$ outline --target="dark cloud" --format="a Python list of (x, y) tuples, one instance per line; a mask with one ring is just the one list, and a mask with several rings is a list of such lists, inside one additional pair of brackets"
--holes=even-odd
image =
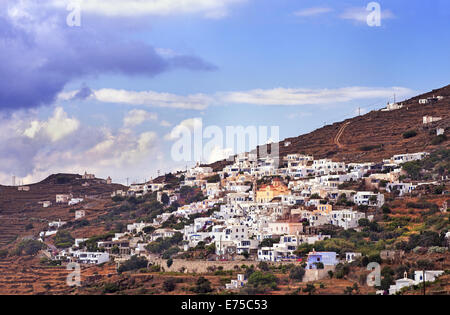
[(84, 100), (88, 98), (89, 97), (95, 93), (88, 87), (89, 86), (83, 85), (74, 96), (73, 99), (76, 100)]
[[(175, 68), (206, 71), (216, 69), (212, 65), (195, 56), (179, 56), (166, 58), (158, 54), (153, 47), (143, 42), (135, 40), (128, 40), (113, 28), (108, 28), (103, 25), (97, 29), (92, 25), (79, 27), (67, 27), (65, 20), (67, 11), (60, 11), (33, 13), (33, 18), (12, 18), (3, 11), (0, 15), (0, 76), (2, 80), (0, 87), (0, 110), (13, 110), (23, 108), (31, 108), (52, 103), (68, 82), (85, 77), (110, 73), (131, 76), (141, 76), (152, 77)], [(76, 97), (81, 98), (86, 98), (93, 92), (86, 86)]]

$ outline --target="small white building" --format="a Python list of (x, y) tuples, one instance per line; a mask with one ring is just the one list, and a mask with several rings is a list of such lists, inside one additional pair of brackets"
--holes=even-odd
[(385, 199), (383, 194), (379, 193), (375, 193), (366, 191), (360, 191), (362, 192), (357, 192), (354, 196), (354, 203), (358, 205), (364, 205), (380, 207), (384, 204)]
[(69, 201), (73, 196), (72, 194), (57, 194), (55, 200), (56, 198), (56, 203), (68, 203)]
[(345, 254), (345, 258), (346, 262), (350, 263), (356, 260), (356, 258), (361, 257), (362, 255), (361, 253), (353, 252), (348, 252), (346, 253)]
[(390, 163), (399, 165), (404, 163), (422, 159), (429, 155), (429, 153), (425, 152), (419, 152), (415, 153), (410, 153), (394, 155), (391, 159), (385, 160), (382, 162), (386, 163)]
[(54, 229), (58, 229), (65, 225), (67, 222), (59, 220), (57, 221), (49, 222), (48, 225), (49, 227)]
[(247, 282), (247, 280), (245, 280), (245, 275), (243, 274), (238, 274), (237, 276), (237, 280), (231, 280), (231, 283), (226, 284), (226, 289), (229, 290), (235, 290), (244, 287)]
[(438, 277), (444, 273), (444, 271), (440, 270), (438, 271), (425, 271), (425, 275), (423, 271), (415, 271), (415, 280), (416, 284), (418, 284), (424, 281), (424, 277), (425, 278), (425, 282), (434, 282), (436, 279)]
[(87, 252), (75, 251), (77, 252), (73, 252), (73, 257), (76, 258), (79, 263), (86, 264), (101, 264), (109, 261), (110, 258), (108, 253), (104, 252)]
[(82, 175), (82, 179), (86, 180), (95, 179), (95, 175), (93, 174), (89, 174), (85, 171), (84, 175)]
[(396, 280), (394, 285), (390, 285), (389, 291), (389, 295), (393, 295), (400, 291), (402, 289), (406, 287), (411, 287), (409, 286), (415, 285), (415, 281), (407, 277), (407, 273), (405, 271), (404, 276), (405, 277), (397, 280)]
[(47, 208), (51, 206), (52, 204), (52, 202), (50, 201), (41, 201), (43, 202), (39, 202), (39, 204), (42, 204), (43, 208)]
[(84, 199), (82, 198), (71, 198), (69, 202), (68, 203), (69, 207), (71, 205), (75, 205), (80, 203), (83, 202)]
[(403, 196), (403, 195), (411, 193), (416, 187), (417, 186), (410, 183), (403, 183), (395, 182), (393, 183), (388, 183), (386, 186), (386, 191), (389, 192), (395, 191), (399, 191), (399, 196)]
[(76, 211), (75, 212), (75, 220), (81, 219), (81, 218), (85, 217), (85, 214), (86, 216), (85, 210), (78, 210)]
[(442, 117), (437, 117), (427, 116), (423, 116), (423, 124), (428, 124), (442, 120)]
[(388, 103), (385, 109), (381, 110), (384, 111), (390, 111), (397, 110), (403, 108), (403, 104), (400, 104), (395, 102), (393, 103)]

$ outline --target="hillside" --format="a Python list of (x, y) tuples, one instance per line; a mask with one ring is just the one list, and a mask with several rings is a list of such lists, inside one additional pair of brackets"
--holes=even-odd
[[(437, 147), (431, 143), (436, 134), (436, 127), (441, 127), (447, 130), (450, 126), (450, 84), (442, 88), (417, 96), (402, 102), (404, 106), (400, 109), (391, 111), (376, 110), (363, 115), (325, 126), (314, 131), (297, 137), (288, 138), (280, 142), (280, 153), (282, 157), (288, 154), (297, 153), (311, 154), (316, 158), (329, 158), (340, 161), (353, 162), (380, 161), (395, 154), (411, 152), (432, 151)], [(444, 99), (434, 103), (424, 104), (419, 104), (418, 99), (432, 97), (433, 95), (446, 97)], [(422, 118), (426, 115), (436, 117), (442, 117), (441, 121), (425, 126)], [(215, 170), (222, 168), (231, 162), (223, 160), (210, 164)], [(407, 139), (403, 138), (403, 133), (415, 129), (417, 136)], [(439, 146), (448, 147), (450, 142), (446, 141)]]
[[(69, 220), (73, 219), (75, 210), (78, 206), (55, 205), (55, 198), (56, 194), (67, 194), (72, 193), (75, 198), (81, 197), (87, 201), (83, 204), (83, 208), (87, 213), (87, 217), (92, 212), (104, 209), (105, 197), (110, 195), (112, 191), (125, 188), (124, 186), (116, 184), (107, 185), (102, 179), (88, 180), (82, 180), (80, 175), (66, 174), (58, 174), (50, 176), (38, 183), (27, 185), (30, 189), (29, 191), (18, 191), (18, 187), (6, 186), (0, 185), (0, 247), (13, 242), (16, 238), (31, 235), (36, 232), (36, 228), (43, 227), (47, 225), (48, 220)], [(48, 208), (44, 208), (38, 202), (49, 200), (54, 204)], [(24, 226), (31, 223), (35, 229), (27, 231)], [(88, 182), (90, 186), (83, 186), (82, 184)]]

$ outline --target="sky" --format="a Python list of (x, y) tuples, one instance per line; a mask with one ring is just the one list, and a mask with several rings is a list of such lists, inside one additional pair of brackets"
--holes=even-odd
[[(2, 0), (0, 8), (0, 184), (12, 185), (12, 175), (25, 184), (36, 182), (54, 173), (93, 173), (102, 178), (111, 177), (115, 183), (140, 182), (168, 172), (194, 165), (197, 161), (212, 162), (240, 150), (227, 146), (226, 126), (268, 128), (269, 136), (258, 135), (258, 144), (307, 133), (328, 124), (384, 107), (387, 102), (398, 101), (449, 84), (450, 62), (450, 3), (446, 0), (394, 0), (373, 2), (357, 0), (339, 1), (307, 0)], [(173, 153), (184, 132), (191, 131), (191, 144), (198, 143), (194, 135), (209, 128), (223, 133), (223, 145), (210, 145), (200, 157), (194, 154), (180, 161)], [(201, 148), (207, 147), (208, 136), (200, 133)], [(278, 133), (271, 134), (270, 127), (278, 127)]]

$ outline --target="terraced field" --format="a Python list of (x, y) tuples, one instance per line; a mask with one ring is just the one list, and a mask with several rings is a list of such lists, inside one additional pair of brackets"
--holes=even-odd
[[(0, 259), (0, 294), (69, 294), (77, 291), (65, 283), (70, 272), (63, 266), (44, 266), (40, 264), (38, 258), (24, 257), (18, 259), (16, 258)], [(114, 266), (110, 265), (104, 267), (92, 266), (86, 267), (82, 267), (81, 274), (82, 285), (95, 279), (96, 281), (116, 275)]]

